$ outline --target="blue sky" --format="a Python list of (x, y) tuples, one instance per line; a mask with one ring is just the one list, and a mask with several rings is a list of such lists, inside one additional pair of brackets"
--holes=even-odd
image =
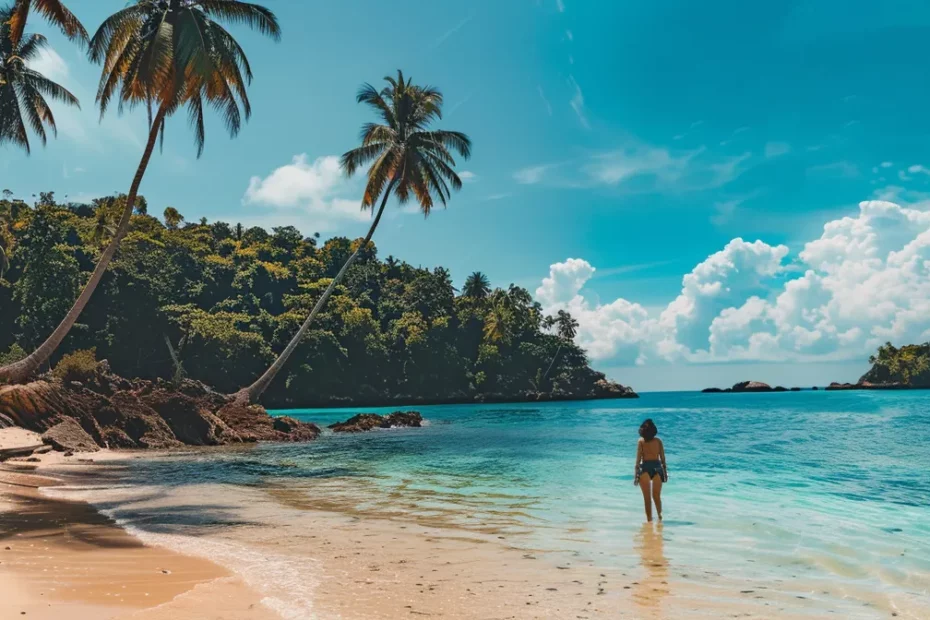
[[(545, 299), (548, 308), (568, 307), (583, 315), (581, 341), (592, 350), (596, 365), (640, 389), (724, 385), (743, 378), (802, 384), (855, 379), (876, 341), (923, 338), (930, 326), (916, 320), (925, 273), (898, 273), (889, 253), (904, 250), (924, 229), (890, 230), (886, 222), (920, 222), (930, 184), (930, 122), (925, 43), (930, 33), (930, 6), (916, 1), (655, 2), (556, 0), (448, 2), (347, 0), (339, 3), (267, 1), (285, 28), (280, 44), (238, 30), (257, 76), (251, 90), (254, 118), (232, 142), (216, 120), (209, 123), (205, 154), (199, 161), (183, 116), (170, 121), (164, 154), (153, 160), (142, 189), (154, 211), (172, 205), (189, 217), (270, 225), (293, 224), (308, 233), (363, 235), (366, 223), (356, 210), (360, 184), (340, 178), (331, 158), (352, 147), (368, 113), (353, 102), (357, 87), (401, 68), (417, 80), (437, 86), (446, 94), (445, 127), (465, 131), (474, 139), (474, 157), (460, 166), (469, 180), (447, 209), (427, 218), (396, 209), (375, 235), (380, 251), (416, 264), (448, 266), (459, 283), (473, 270), (485, 271), (496, 285), (521, 284)], [(60, 138), (28, 157), (5, 146), (0, 151), (0, 184), (21, 195), (50, 189), (74, 199), (127, 190), (146, 130), (141, 115), (110, 115), (100, 124), (92, 103), (99, 72), (56, 33), (49, 33), (56, 54), (42, 59), (41, 67), (80, 95), (83, 112), (59, 111)], [(118, 0), (70, 0), (69, 6), (91, 30), (124, 3)], [(875, 198), (891, 199), (899, 210), (861, 210), (858, 203)], [(880, 296), (882, 312), (849, 309), (872, 294)], [(823, 240), (825, 223), (851, 221), (838, 235)], [(846, 243), (842, 266), (824, 251)], [(874, 277), (854, 268), (864, 256), (882, 262), (865, 264)], [(737, 237), (766, 247), (729, 245)], [(801, 289), (822, 291), (795, 303)], [(46, 32), (45, 24), (34, 18), (31, 29)]]

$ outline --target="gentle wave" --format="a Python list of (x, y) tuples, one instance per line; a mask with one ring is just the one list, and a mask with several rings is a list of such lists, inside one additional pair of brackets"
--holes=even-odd
[(213, 562), (240, 576), (247, 584), (263, 596), (261, 603), (287, 620), (305, 620), (315, 618), (312, 594), (320, 582), (320, 572), (315, 562), (307, 557), (290, 557), (249, 546), (244, 543), (211, 538), (152, 531), (150, 527), (136, 521), (132, 514), (145, 514), (145, 509), (133, 510), (134, 498), (144, 498), (158, 488), (114, 486), (108, 488), (71, 486), (45, 487), (41, 491), (49, 497), (87, 502), (126, 531), (147, 545), (165, 548), (181, 554), (203, 558)]

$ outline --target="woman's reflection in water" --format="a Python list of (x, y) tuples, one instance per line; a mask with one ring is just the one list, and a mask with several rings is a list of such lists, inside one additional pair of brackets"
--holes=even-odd
[(643, 575), (633, 587), (633, 598), (645, 618), (664, 618), (662, 608), (664, 600), (669, 593), (668, 576), (669, 572), (668, 561), (664, 554), (663, 523), (658, 524), (644, 523), (642, 527), (634, 539), (634, 547), (639, 553), (643, 570)]

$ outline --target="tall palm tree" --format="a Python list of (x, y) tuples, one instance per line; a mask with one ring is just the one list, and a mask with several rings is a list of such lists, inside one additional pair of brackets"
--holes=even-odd
[(569, 313), (563, 310), (559, 310), (556, 318), (547, 317), (544, 324), (548, 327), (556, 326), (558, 335), (560, 339), (560, 344), (546, 372), (541, 379), (546, 380), (555, 363), (565, 343), (573, 341), (576, 335), (579, 324)]
[(480, 272), (473, 272), (466, 280), (463, 292), (464, 296), (472, 299), (481, 300), (486, 299), (490, 293), (490, 282), (487, 276)]
[(450, 187), (458, 191), (463, 184), (454, 170), (455, 162), (450, 151), (454, 151), (466, 159), (470, 156), (471, 141), (461, 132), (428, 129), (432, 121), (441, 119), (442, 95), (436, 88), (415, 85), (399, 71), (396, 78), (386, 77), (387, 86), (380, 91), (369, 84), (362, 85), (356, 101), (370, 106), (383, 122), (364, 124), (360, 134), (362, 145), (344, 154), (341, 163), (344, 171), (349, 177), (366, 164), (371, 163), (362, 203), (362, 209), (373, 209), (380, 196), (381, 202), (368, 233), (331, 282), (293, 338), (275, 361), (257, 381), (237, 394), (237, 400), (252, 402), (257, 400), (285, 364), (304, 336), (312, 323), (361, 251), (367, 247), (380, 221), (389, 197), (393, 194), (402, 205), (413, 196), (417, 201), (424, 216), (428, 216), (437, 199), (445, 206), (451, 195)]
[(137, 0), (106, 19), (90, 41), (89, 52), (92, 61), (104, 63), (97, 98), (103, 116), (114, 98), (120, 109), (142, 105), (152, 112), (148, 138), (141, 160), (131, 184), (115, 235), (102, 254), (87, 284), (64, 320), (38, 349), (21, 361), (0, 369), (0, 381), (21, 382), (33, 374), (61, 343), (92, 296), (128, 229), (138, 190), (160, 134), (163, 138), (166, 118), (185, 107), (194, 132), (198, 155), (202, 154), (205, 139), (204, 104), (211, 105), (219, 112), (231, 136), (235, 136), (251, 112), (247, 91), (252, 75), (244, 50), (232, 36), (217, 20), (248, 26), (276, 40), (280, 38), (280, 27), (274, 14), (265, 7), (236, 0)]
[(57, 136), (56, 122), (46, 97), (79, 107), (78, 99), (66, 89), (29, 67), (29, 62), (35, 60), (42, 49), (47, 46), (47, 40), (41, 34), (21, 34), (19, 39), (14, 39), (11, 24), (12, 7), (0, 10), (0, 143), (9, 142), (23, 148), (29, 154), (31, 150), (27, 126), (46, 144), (47, 138), (46, 126)]
[(16, 46), (21, 42), (24, 36), (24, 32), (30, 11), (36, 11), (41, 14), (54, 25), (60, 28), (63, 33), (70, 39), (86, 43), (88, 39), (88, 33), (80, 22), (60, 0), (15, 0), (8, 14), (3, 21), (9, 25), (11, 39)]

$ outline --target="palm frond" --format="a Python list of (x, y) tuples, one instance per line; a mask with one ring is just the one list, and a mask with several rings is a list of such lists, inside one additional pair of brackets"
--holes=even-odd
[(366, 83), (362, 85), (356, 97), (358, 103), (363, 103), (372, 107), (379, 112), (385, 122), (389, 127), (396, 128), (397, 124), (393, 109), (387, 102), (382, 94), (377, 91), (372, 85)]
[(88, 41), (88, 33), (76, 16), (59, 0), (16, 0), (12, 7), (9, 20), (10, 38), (15, 46), (19, 45), (23, 37), (30, 10), (34, 10), (45, 17), (51, 23), (56, 26), (70, 39), (83, 44)]
[(27, 84), (20, 82), (14, 85), (21, 103), (20, 108), (25, 113), (25, 117), (34, 133), (40, 137), (43, 145), (47, 144), (47, 135), (45, 129), (47, 123), (57, 136), (57, 130), (54, 120), (48, 105), (40, 93)]
[(0, 93), (0, 138), (0, 143), (8, 141), (22, 147), (27, 154), (31, 153), (26, 127), (22, 115), (17, 95), (15, 88), (1, 88)]
[(441, 130), (422, 132), (423, 138), (434, 142), (443, 146), (448, 149), (452, 149), (456, 151), (465, 159), (469, 159), (471, 154), (471, 141), (469, 137), (462, 132)]
[(23, 61), (27, 62), (35, 59), (37, 55), (43, 48), (47, 47), (48, 41), (42, 34), (29, 34), (24, 36), (24, 39), (20, 46), (17, 54)]
[(50, 97), (55, 100), (80, 108), (80, 103), (77, 97), (67, 89), (33, 70), (26, 69), (23, 73), (23, 81), (40, 92)]
[(377, 158), (385, 149), (384, 144), (370, 144), (352, 150), (344, 154), (341, 159), (341, 165), (346, 175), (351, 176), (361, 167)]
[(277, 19), (273, 12), (263, 6), (234, 0), (200, 0), (197, 4), (205, 13), (213, 17), (225, 19), (231, 23), (245, 25), (276, 40), (280, 40), (281, 34), (281, 29)]

